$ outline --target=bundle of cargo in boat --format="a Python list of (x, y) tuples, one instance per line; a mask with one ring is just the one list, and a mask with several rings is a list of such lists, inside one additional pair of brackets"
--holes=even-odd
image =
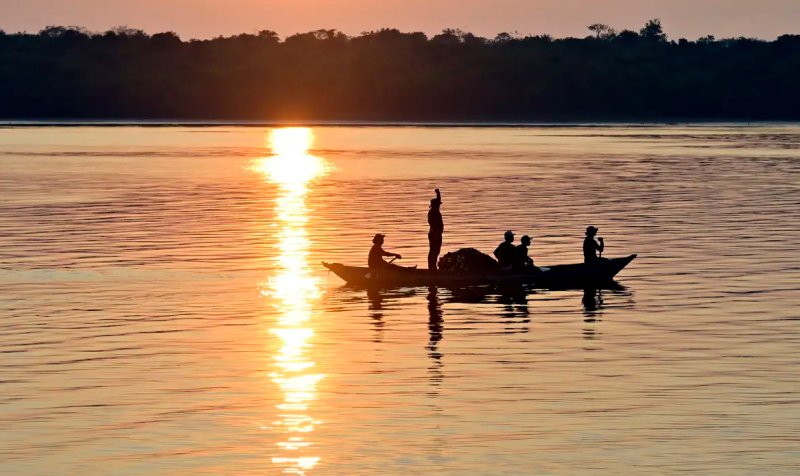
[(440, 271), (453, 272), (481, 272), (497, 270), (497, 261), (476, 249), (472, 248), (463, 248), (453, 252), (447, 253), (440, 258), (438, 262), (438, 268)]

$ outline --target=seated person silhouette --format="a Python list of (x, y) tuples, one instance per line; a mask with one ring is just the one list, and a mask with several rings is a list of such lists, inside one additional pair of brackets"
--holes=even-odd
[(498, 262), (498, 268), (505, 270), (510, 270), (513, 265), (517, 253), (516, 248), (513, 244), (514, 238), (513, 231), (509, 230), (504, 233), (504, 241), (495, 249), (494, 254)]
[(512, 269), (516, 271), (531, 272), (540, 270), (534, 264), (534, 262), (532, 258), (528, 256), (528, 248), (531, 243), (531, 239), (527, 234), (521, 238), (521, 244), (516, 246), (514, 260), (512, 267)]
[(604, 249), (604, 242), (602, 237), (598, 237), (596, 242), (594, 238), (599, 229), (593, 226), (589, 226), (586, 230), (586, 236), (583, 243), (584, 264), (596, 264), (606, 260), (600, 257)]
[(369, 253), (368, 262), (368, 266), (371, 271), (377, 271), (400, 267), (392, 264), (383, 260), (383, 256), (390, 256), (398, 259), (402, 258), (400, 254), (388, 252), (383, 250), (382, 247), (385, 235), (381, 234), (376, 234), (373, 239), (373, 245)]

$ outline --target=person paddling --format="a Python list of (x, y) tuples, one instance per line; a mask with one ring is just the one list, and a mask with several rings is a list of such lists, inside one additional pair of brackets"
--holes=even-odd
[(516, 248), (513, 244), (514, 238), (514, 234), (510, 229), (504, 233), (504, 241), (495, 249), (494, 254), (498, 262), (498, 267), (502, 269), (508, 269), (513, 265), (516, 254)]
[(429, 231), (428, 236), (429, 242), (428, 269), (436, 272), (438, 257), (440, 253), (443, 239), (443, 234), (444, 226), (440, 208), (442, 203), (440, 190), (435, 188), (436, 198), (430, 200), (430, 208), (428, 212), (428, 217)]
[(594, 238), (599, 229), (593, 226), (589, 226), (586, 230), (586, 236), (583, 243), (584, 262), (587, 264), (598, 263), (602, 258), (596, 252), (602, 253), (604, 249), (604, 242), (602, 237), (598, 237), (596, 242)]
[(400, 254), (383, 251), (382, 246), (384, 243), (384, 237), (387, 235), (380, 234), (376, 234), (373, 239), (373, 245), (369, 253), (368, 262), (369, 269), (373, 271), (379, 271), (379, 270), (397, 266), (383, 260), (383, 256), (390, 256), (398, 259), (402, 258)]

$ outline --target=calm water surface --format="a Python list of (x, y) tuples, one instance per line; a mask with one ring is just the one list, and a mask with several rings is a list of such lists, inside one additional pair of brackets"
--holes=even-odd
[[(251, 127), (5, 127), (0, 134), (0, 474), (227, 474), (384, 475), (405, 474), (797, 474), (800, 462), (800, 126), (713, 126), (496, 128), (336, 127), (279, 130)], [(348, 288), (318, 265), (323, 260), (363, 265), (374, 232), (388, 234), (386, 248), (403, 254), (405, 263), (425, 265), (427, 204), (436, 186), (444, 191), (445, 251), (471, 246), (490, 252), (506, 228), (533, 235), (532, 255), (542, 265), (580, 261), (583, 228), (594, 223), (606, 240), (608, 256), (640, 255), (618, 278), (623, 288), (598, 292), (525, 290), (414, 288), (370, 292)]]

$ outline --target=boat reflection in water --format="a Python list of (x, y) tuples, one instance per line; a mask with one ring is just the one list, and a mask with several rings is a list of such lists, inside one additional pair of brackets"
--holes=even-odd
[(310, 155), (308, 151), (313, 141), (313, 134), (309, 128), (283, 128), (272, 130), (269, 138), (273, 156), (255, 161), (255, 169), (280, 188), (276, 201), (276, 217), (279, 228), (275, 266), (278, 271), (262, 289), (262, 295), (269, 297), (281, 315), (270, 333), (278, 339), (279, 349), (274, 357), (274, 369), (270, 377), (283, 393), (283, 400), (277, 407), (277, 419), (270, 425), (285, 435), (277, 444), (280, 453), (272, 458), (272, 462), (280, 467), (284, 474), (305, 474), (319, 463), (320, 457), (314, 455), (311, 433), (320, 422), (311, 417), (311, 405), (316, 398), (317, 383), (325, 376), (314, 371), (315, 364), (308, 352), (313, 335), (312, 318), (312, 303), (320, 297), (320, 286), (310, 274), (307, 260), (308, 250), (308, 235), (305, 226), (309, 216), (305, 198), (310, 181), (327, 173), (324, 159)]

